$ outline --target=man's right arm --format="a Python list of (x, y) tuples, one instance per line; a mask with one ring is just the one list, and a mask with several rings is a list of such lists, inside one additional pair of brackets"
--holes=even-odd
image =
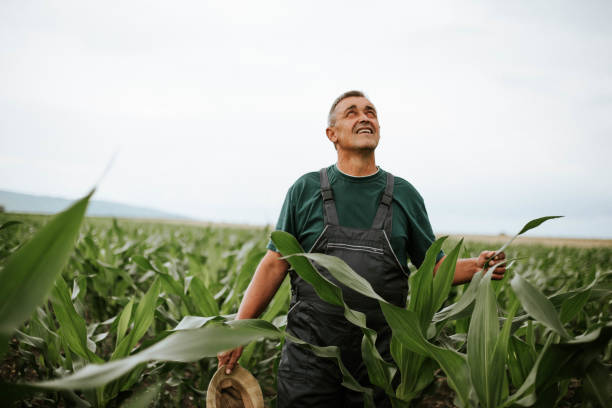
[[(260, 262), (247, 289), (238, 311), (236, 319), (244, 319), (257, 318), (265, 309), (279, 288), (285, 277), (289, 266), (288, 262), (282, 259), (280, 253), (274, 251), (268, 250)], [(218, 354), (218, 360), (219, 366), (226, 365), (226, 373), (229, 374), (234, 367), (243, 350), (243, 346)]]

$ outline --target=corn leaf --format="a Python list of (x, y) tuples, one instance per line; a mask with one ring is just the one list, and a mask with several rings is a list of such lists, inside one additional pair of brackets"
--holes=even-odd
[(443, 244), (447, 237), (443, 237), (436, 240), (429, 248), (426, 253), (425, 259), (418, 270), (410, 276), (410, 299), (408, 309), (416, 312), (419, 317), (421, 330), (425, 331), (431, 322), (431, 318), (434, 312), (434, 307), (438, 302), (433, 295), (433, 273), (436, 262), (436, 258), (440, 251)]
[(362, 295), (378, 300), (385, 300), (375, 292), (369, 282), (350, 268), (343, 260), (337, 257), (319, 253), (298, 253), (292, 255), (302, 256), (312, 260), (326, 269), (341, 283), (349, 287)]
[(391, 354), (399, 369), (401, 376), (400, 382), (396, 389), (396, 395), (400, 400), (408, 402), (417, 397), (424, 388), (431, 383), (434, 377), (435, 362), (431, 359), (420, 354), (413, 352), (404, 346), (396, 337), (392, 337), (391, 344)]
[(443, 309), (434, 315), (432, 319), (434, 323), (440, 323), (448, 320), (452, 320), (470, 316), (472, 307), (477, 294), (480, 282), (483, 276), (482, 270), (474, 274), (470, 283), (459, 300), (455, 303)]
[(499, 332), (496, 300), (491, 283), (491, 277), (492, 269), (485, 274), (479, 285), (474, 310), (470, 323), (467, 342), (467, 358), (469, 366), (471, 380), (480, 402), (485, 407), (495, 407), (500, 394), (503, 381), (502, 375), (503, 371), (494, 371), (499, 367), (494, 367), (494, 354)]
[(511, 282), (511, 286), (526, 312), (535, 319), (553, 330), (566, 339), (570, 339), (571, 337), (564, 328), (557, 312), (551, 302), (536, 288), (518, 274), (515, 274)]
[(448, 297), (452, 286), (457, 261), (461, 247), (463, 243), (463, 239), (462, 238), (444, 259), (434, 277), (433, 284), (433, 298), (435, 301), (433, 308), (428, 316), (428, 325), (431, 321), (434, 313), (441, 308)]
[(213, 316), (219, 314), (219, 308), (218, 304), (208, 289), (199, 277), (194, 276), (189, 287), (189, 292), (194, 303), (202, 316)]
[(500, 248), (500, 249), (496, 251), (495, 256), (502, 252), (520, 235), (532, 229), (537, 227), (546, 221), (552, 219), (561, 218), (564, 216), (547, 216), (539, 218), (530, 221), (525, 224), (523, 228)]
[(312, 285), (315, 291), (320, 298), (329, 303), (338, 306), (344, 306), (341, 300), (342, 295), (340, 289), (318, 273), (306, 257), (294, 256), (290, 255), (305, 253), (300, 245), (292, 235), (282, 231), (274, 231), (271, 235), (272, 241), (279, 250), (287, 259), (291, 266), (300, 276), (304, 280)]
[(103, 360), (95, 355), (88, 349), (87, 340), (87, 330), (85, 321), (75, 310), (71, 300), (69, 290), (63, 278), (60, 276), (57, 280), (54, 288), (52, 292), (52, 302), (54, 311), (60, 327), (60, 334), (65, 342), (72, 351), (87, 361), (94, 362), (102, 362)]
[(151, 286), (138, 305), (134, 314), (133, 319), (134, 325), (132, 329), (122, 340), (117, 346), (111, 356), (111, 360), (127, 356), (136, 345), (138, 341), (142, 338), (153, 322), (156, 303), (160, 289), (160, 282), (157, 278)]
[(0, 226), (0, 231), (1, 231), (12, 226), (23, 224), (23, 222), (15, 220), (11, 220), (6, 222), (1, 225)]
[(469, 396), (469, 391), (471, 387), (468, 367), (466, 357), (460, 353), (456, 351), (435, 346), (428, 342), (424, 337), (420, 329), (420, 325), (418, 317), (413, 311), (407, 310), (384, 302), (380, 302), (384, 315), (394, 335), (405, 347), (414, 352), (428, 356), (437, 361), (440, 366), (447, 376), (449, 385), (456, 391), (457, 395), (462, 402), (464, 406), (468, 406)]
[(89, 200), (95, 190), (91, 192), (64, 211), (51, 218), (30, 240), (8, 258), (4, 268), (0, 269), (0, 331), (0, 358), (5, 354), (9, 336), (25, 321), (30, 317), (38, 305), (42, 304), (52, 288), (53, 284), (67, 262), (73, 250)]
[(510, 337), (508, 356), (508, 365), (512, 383), (515, 388), (517, 388), (521, 386), (532, 368), (535, 362), (536, 357), (535, 353), (529, 345), (520, 339), (514, 336)]
[(121, 406), (123, 408), (148, 408), (158, 395), (162, 384), (154, 384), (156, 385), (146, 387), (141, 390), (137, 393), (126, 400)]
[(120, 314), (118, 323), (117, 328), (117, 333), (116, 346), (120, 343), (124, 337), (128, 329), (131, 318), (134, 301), (133, 296), (128, 303), (124, 308)]
[(150, 347), (128, 357), (103, 364), (91, 364), (71, 375), (53, 380), (28, 384), (32, 386), (48, 389), (88, 389), (100, 387), (128, 373), (138, 365), (150, 361), (193, 362), (205, 357), (215, 357), (218, 352), (231, 349), (257, 339), (266, 338), (280, 338), (283, 334), (270, 323), (260, 320), (237, 320), (224, 325), (207, 326), (203, 328), (177, 331), (161, 340)]
[(559, 316), (561, 322), (565, 323), (569, 322), (577, 316), (583, 308), (588, 301), (591, 294), (591, 290), (581, 291), (568, 298), (562, 303)]
[(602, 407), (609, 405), (612, 398), (612, 376), (609, 367), (604, 366), (603, 364), (597, 361), (593, 361), (587, 369), (584, 377), (585, 381), (584, 382), (585, 394), (594, 402)]

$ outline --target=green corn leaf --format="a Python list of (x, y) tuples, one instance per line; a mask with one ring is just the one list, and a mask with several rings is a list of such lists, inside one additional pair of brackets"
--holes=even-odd
[(397, 398), (408, 403), (413, 399), (418, 396), (423, 389), (433, 381), (436, 364), (433, 360), (411, 351), (402, 344), (396, 337), (392, 337), (391, 342), (391, 354), (399, 369), (401, 375), (401, 379), (396, 391)]
[(598, 357), (607, 346), (612, 338), (612, 324), (598, 328), (584, 335), (576, 337), (564, 343), (552, 344), (553, 336), (549, 336), (544, 346), (540, 351), (535, 363), (525, 381), (518, 390), (505, 401), (502, 406), (506, 407), (515, 403), (526, 404), (538, 399), (540, 394), (544, 395), (557, 385), (559, 381), (571, 378), (583, 378), (585, 383), (589, 367)]
[(134, 325), (132, 329), (122, 340), (117, 346), (111, 356), (111, 360), (127, 356), (137, 343), (145, 334), (153, 322), (155, 308), (161, 285), (159, 280), (157, 278), (143, 297), (137, 307), (133, 317)]
[(432, 319), (434, 323), (440, 323), (449, 320), (459, 319), (471, 315), (471, 309), (477, 294), (479, 285), (483, 275), (482, 271), (480, 271), (474, 274), (470, 283), (459, 300), (455, 303), (443, 309), (434, 315)]
[(144, 388), (137, 393), (126, 400), (121, 406), (123, 408), (148, 408), (158, 395), (162, 384), (155, 384), (155, 385)]
[(502, 403), (501, 407), (507, 407), (522, 400), (529, 402), (532, 406), (535, 401), (535, 397), (528, 395), (525, 397), (526, 394), (534, 391), (538, 370), (543, 359), (552, 343), (552, 337), (549, 337), (537, 358), (533, 366), (522, 385)]
[(490, 370), (497, 380), (497, 376), (501, 377), (501, 385), (492, 381), (492, 393), (494, 393), (494, 406), (498, 406), (502, 399), (508, 398), (508, 380), (506, 374), (506, 365), (509, 339), (511, 334), (512, 323), (519, 306), (519, 302), (517, 298), (513, 298), (512, 302), (502, 329), (497, 339), (495, 346)]
[(503, 381), (503, 371), (495, 371), (494, 362), (494, 354), (499, 332), (496, 300), (491, 282), (492, 267), (485, 275), (479, 284), (474, 311), (470, 323), (467, 342), (467, 358), (469, 366), (471, 380), (481, 405), (485, 407), (495, 407), (499, 398)]
[(520, 231), (520, 232), (515, 235), (500, 248), (500, 249), (496, 251), (495, 256), (502, 252), (520, 235), (532, 229), (537, 227), (546, 221), (552, 219), (561, 218), (564, 216), (547, 216), (539, 218), (529, 221)]
[(158, 271), (150, 262), (150, 261), (143, 256), (139, 255), (136, 255), (132, 257), (132, 261), (141, 268), (144, 272), (151, 271)]
[(362, 339), (362, 355), (363, 361), (367, 369), (369, 379), (371, 383), (385, 390), (388, 396), (395, 396), (395, 392), (392, 387), (391, 381), (396, 372), (396, 368), (379, 357), (379, 353), (375, 346), (376, 336), (375, 332), (372, 336), (364, 335)]
[(124, 337), (128, 329), (131, 318), (134, 301), (133, 296), (128, 303), (124, 308), (119, 317), (117, 328), (117, 333), (116, 346), (120, 343)]
[(343, 307), (341, 290), (319, 274), (306, 257), (294, 256), (290, 255), (305, 253), (300, 245), (292, 235), (282, 231), (274, 231), (271, 235), (272, 241), (279, 250), (287, 259), (291, 266), (303, 279), (311, 284), (319, 297), (330, 304)]
[(362, 295), (378, 300), (383, 300), (373, 289), (370, 283), (364, 278), (355, 272), (340, 258), (320, 253), (299, 253), (294, 255), (302, 256), (314, 261), (325, 268), (341, 283), (349, 287)]
[(6, 222), (1, 225), (0, 226), (0, 231), (1, 231), (12, 226), (23, 224), (23, 222), (15, 220), (11, 220)]
[(566, 323), (569, 322), (577, 316), (583, 308), (588, 301), (591, 294), (591, 290), (585, 290), (577, 293), (563, 301), (560, 312), (559, 316), (562, 323)]
[(235, 315), (229, 316), (209, 316), (205, 317), (199, 316), (184, 316), (175, 328), (172, 329), (172, 331), (192, 329), (199, 328), (203, 326), (212, 321), (222, 322), (227, 319), (234, 319)]
[(270, 323), (260, 320), (237, 320), (224, 325), (207, 326), (197, 329), (177, 331), (154, 344), (150, 347), (130, 356), (103, 364), (91, 364), (71, 375), (53, 380), (28, 384), (37, 388), (54, 389), (88, 389), (101, 387), (110, 382), (119, 378), (128, 373), (140, 364), (150, 361), (163, 361), (188, 362), (196, 361), (206, 357), (216, 357), (217, 353), (263, 338), (281, 338), (283, 334)]
[(88, 349), (87, 338), (87, 330), (85, 321), (75, 310), (71, 300), (69, 290), (63, 278), (59, 277), (52, 292), (52, 302), (54, 312), (59, 323), (61, 336), (70, 349), (76, 354), (88, 361), (93, 362), (99, 362), (104, 361)]
[(529, 345), (513, 335), (510, 338), (508, 356), (508, 366), (512, 383), (515, 388), (517, 388), (521, 386), (532, 368), (535, 362), (536, 357), (535, 352)]
[(448, 297), (453, 283), (457, 260), (459, 255), (460, 249), (463, 243), (463, 238), (458, 243), (445, 258), (434, 277), (433, 284), (433, 298), (436, 300), (429, 316), (428, 323), (431, 322), (434, 313), (441, 308)]
[(526, 312), (535, 319), (553, 330), (566, 339), (570, 339), (571, 337), (564, 328), (554, 307), (550, 301), (536, 288), (518, 274), (515, 274), (511, 282), (511, 286)]
[(219, 314), (219, 306), (213, 296), (200, 278), (196, 276), (194, 276), (191, 282), (189, 289), (190, 296), (202, 316), (213, 316)]
[(612, 398), (612, 374), (610, 373), (610, 369), (598, 361), (594, 361), (587, 367), (584, 379), (585, 379), (584, 384), (585, 393), (589, 399), (602, 407), (609, 406)]
[(544, 217), (538, 218), (530, 221), (523, 227), (517, 235), (520, 235), (532, 229), (537, 227), (546, 221), (552, 219), (558, 218), (562, 218), (564, 216), (546, 216)]
[(471, 387), (468, 367), (466, 357), (457, 351), (441, 348), (433, 345), (425, 339), (420, 329), (418, 317), (415, 312), (408, 310), (383, 302), (379, 302), (382, 310), (387, 321), (392, 330), (394, 336), (407, 348), (412, 351), (432, 358), (438, 363), (447, 376), (449, 385), (456, 391), (457, 395), (462, 402), (464, 406), (468, 406), (469, 396), (469, 391)]
[(436, 262), (436, 258), (440, 251), (443, 243), (448, 237), (443, 237), (436, 240), (427, 251), (425, 258), (419, 269), (409, 277), (410, 285), (410, 299), (408, 309), (416, 312), (419, 317), (421, 330), (425, 331), (431, 322), (431, 318), (434, 312), (435, 305), (440, 302), (433, 297), (433, 273)]
[(30, 317), (38, 305), (42, 304), (52, 288), (55, 281), (72, 253), (87, 206), (94, 189), (89, 194), (49, 220), (30, 240), (8, 258), (4, 268), (0, 269), (0, 331), (0, 359), (4, 354), (10, 336), (24, 321)]

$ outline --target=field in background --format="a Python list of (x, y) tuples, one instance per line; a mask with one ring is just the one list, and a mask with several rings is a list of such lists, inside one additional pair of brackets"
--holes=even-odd
[[(87, 363), (108, 361), (119, 356), (130, 355), (160, 340), (171, 330), (184, 323), (186, 316), (230, 316), (236, 312), (256, 265), (265, 252), (271, 228), (236, 225), (223, 225), (176, 221), (87, 218), (70, 261), (63, 272), (58, 291), (64, 290), (63, 297), (72, 301), (61, 303), (58, 294), (40, 309), (14, 336), (9, 352), (0, 365), (0, 379), (12, 383), (25, 380), (35, 381), (53, 378), (74, 371)], [(513, 269), (532, 282), (547, 295), (586, 286), (602, 273), (612, 271), (612, 241), (520, 237), (507, 251), (508, 256), (521, 259)], [(23, 401), (22, 406), (45, 406), (68, 405), (72, 398), (87, 401), (95, 406), (118, 406), (135, 392), (151, 384), (161, 384), (162, 390), (157, 399), (159, 406), (203, 406), (207, 384), (216, 368), (216, 359), (208, 358), (192, 364), (152, 363), (93, 393), (81, 392), (71, 395), (64, 392), (47, 392)], [(280, 349), (279, 341), (264, 340), (248, 346), (241, 363), (253, 372), (263, 387), (267, 405), (274, 406), (276, 371)], [(0, 231), (0, 265), (44, 224), (49, 216), (0, 214), (0, 226), (9, 220), (22, 222)], [(605, 297), (603, 304), (590, 300), (569, 323), (577, 334), (602, 321), (609, 321), (610, 299)], [(289, 286), (286, 280), (263, 317), (283, 329), (289, 302)], [(496, 249), (510, 237), (504, 236), (467, 236), (460, 257), (476, 256), (483, 249)], [(439, 392), (443, 375), (438, 371), (435, 380), (417, 401), (417, 406), (433, 406), (452, 402), (453, 392)], [(57, 308), (62, 308), (86, 329), (84, 343), (89, 351), (80, 350), (78, 345), (70, 344), (62, 337), (70, 324), (57, 315)], [(573, 382), (564, 387), (568, 404), (581, 402), (581, 383)], [(138, 319), (146, 314), (148, 324), (138, 330), (142, 333), (127, 346), (118, 346), (139, 324)], [(448, 302), (456, 300), (463, 292), (465, 286), (453, 288)], [(448, 325), (458, 333), (465, 329), (466, 320)], [(452, 236), (443, 248), (448, 252), (460, 237)], [(150, 299), (150, 309), (139, 312), (146, 299)], [(543, 330), (536, 330), (536, 338), (543, 336)], [(507, 309), (503, 296), (500, 309)], [(158, 292), (151, 293), (154, 285), (159, 285)], [(119, 320), (130, 321), (122, 326)]]

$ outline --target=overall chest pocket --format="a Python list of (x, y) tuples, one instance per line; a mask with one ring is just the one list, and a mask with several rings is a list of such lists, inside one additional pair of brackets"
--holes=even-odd
[(332, 251), (337, 249), (350, 251), (361, 252), (366, 252), (366, 253), (382, 255), (384, 254), (384, 250), (382, 248), (378, 248), (373, 246), (365, 245), (361, 245), (349, 244), (337, 242), (330, 242), (327, 244), (328, 252), (329, 253), (331, 247)]

